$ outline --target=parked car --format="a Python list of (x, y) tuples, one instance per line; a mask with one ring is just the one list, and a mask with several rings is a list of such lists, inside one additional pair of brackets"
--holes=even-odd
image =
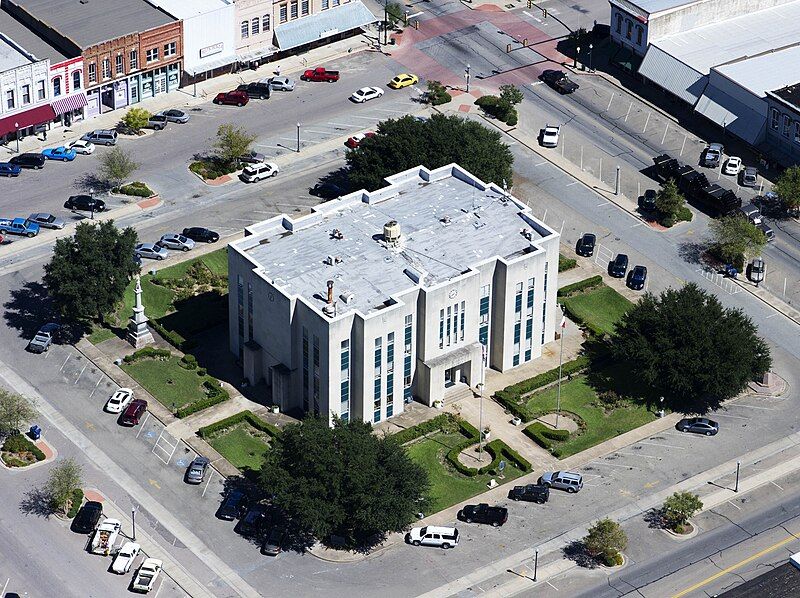
[(715, 168), (719, 166), (724, 152), (724, 148), (721, 144), (715, 143), (711, 143), (704, 149), (702, 160), (702, 165), (706, 167)]
[(712, 436), (717, 434), (719, 430), (719, 425), (717, 422), (704, 417), (697, 417), (693, 418), (684, 418), (680, 420), (676, 426), (677, 431), (701, 434), (708, 436)]
[(325, 82), (335, 82), (339, 80), (340, 76), (339, 71), (327, 70), (323, 67), (315, 67), (317, 68), (305, 70), (300, 78), (304, 81)]
[(629, 273), (627, 281), (627, 286), (634, 290), (642, 290), (646, 284), (647, 274), (647, 267), (640, 265), (636, 265)]
[(128, 406), (123, 413), (121, 420), (121, 424), (127, 426), (134, 426), (139, 424), (141, 418), (147, 410), (147, 401), (140, 399), (134, 399)]
[(458, 519), (470, 524), (471, 522), (490, 524), (495, 527), (501, 526), (508, 520), (508, 511), (506, 507), (492, 506), (486, 503), (482, 503), (475, 505), (465, 505), (458, 513)]
[(379, 87), (363, 87), (354, 92), (350, 97), (350, 100), (356, 103), (363, 103), (370, 100), (378, 98), (384, 95), (384, 90)]
[(148, 126), (153, 129), (157, 131), (163, 130), (169, 122), (166, 116), (162, 114), (152, 114), (148, 120)]
[(134, 542), (128, 541), (120, 548), (112, 563), (111, 569), (114, 573), (121, 574), (125, 574), (129, 572), (141, 549), (140, 545)]
[(243, 170), (240, 176), (240, 179), (245, 182), (256, 182), (268, 178), (275, 177), (280, 172), (277, 164), (270, 162), (262, 162), (260, 163), (248, 164)]
[(549, 69), (544, 71), (540, 77), (541, 80), (563, 95), (572, 93), (578, 89), (579, 89), (579, 85), (568, 78), (564, 72), (559, 70), (553, 70)]
[(760, 282), (764, 280), (766, 272), (766, 267), (764, 259), (761, 257), (756, 257), (752, 262), (749, 267), (749, 279), (754, 282)]
[(245, 84), (241, 84), (237, 87), (237, 91), (245, 93), (248, 97), (248, 98), (264, 100), (269, 98), (271, 94), (271, 84), (258, 81)]
[(355, 134), (346, 140), (345, 145), (349, 148), (354, 149), (358, 147), (364, 139), (375, 136), (375, 132), (367, 132), (365, 133), (359, 133)]
[(555, 84), (558, 80), (563, 79), (566, 75), (564, 71), (551, 69), (548, 69), (543, 71), (539, 78), (542, 81), (551, 86)]
[(246, 153), (239, 156), (238, 160), (243, 163), (252, 163), (250, 164), (265, 162), (267, 157), (263, 154), (255, 151), (250, 151)]
[(737, 176), (741, 168), (742, 163), (741, 158), (734, 156), (730, 156), (725, 163), (723, 168), (722, 173), (726, 175)]
[(537, 484), (529, 484), (522, 486), (516, 486), (508, 492), (508, 498), (512, 500), (519, 501), (536, 502), (540, 504), (543, 504), (549, 500), (549, 495), (550, 491), (548, 486)]
[(276, 76), (261, 81), (268, 84), (273, 91), (286, 91), (290, 92), (294, 90), (296, 85), (295, 80), (285, 76)]
[(763, 222), (760, 208), (753, 203), (749, 203), (739, 208), (738, 213), (741, 216), (748, 219), (752, 224), (757, 225)]
[(95, 151), (95, 147), (94, 143), (82, 139), (78, 139), (71, 142), (67, 144), (67, 147), (73, 150), (78, 154), (90, 155)]
[(218, 93), (213, 102), (214, 104), (223, 105), (235, 105), (241, 107), (245, 105), (249, 102), (249, 97), (247, 93), (237, 90), (233, 90), (231, 91)]
[(219, 234), (209, 229), (201, 227), (192, 227), (183, 229), (182, 235), (196, 242), (213, 243), (219, 241)]
[(263, 531), (270, 521), (270, 517), (272, 509), (272, 506), (262, 503), (257, 503), (249, 507), (246, 513), (235, 526), (234, 531), (239, 534), (246, 537), (256, 537)]
[(772, 228), (763, 221), (757, 225), (756, 225), (764, 234), (768, 242), (772, 242), (775, 238), (775, 234)]
[(29, 352), (40, 354), (48, 350), (55, 339), (60, 329), (60, 325), (53, 323), (47, 323), (41, 327), (29, 342), (27, 348)]
[(65, 221), (49, 213), (33, 213), (28, 218), (29, 221), (38, 224), (41, 228), (62, 229), (65, 227)]
[(190, 464), (187, 470), (185, 478), (186, 482), (192, 484), (199, 484), (203, 482), (207, 470), (210, 465), (210, 461), (208, 458), (198, 455)]
[(576, 253), (581, 256), (586, 257), (591, 257), (594, 252), (596, 244), (596, 238), (595, 234), (589, 233), (585, 233), (578, 241), (576, 247)]
[(413, 74), (405, 73), (396, 76), (388, 83), (388, 87), (394, 89), (399, 89), (413, 85), (417, 84), (419, 81), (419, 77)]
[(168, 121), (176, 123), (183, 124), (187, 123), (190, 119), (190, 115), (183, 111), (178, 109), (170, 109), (156, 113), (159, 115), (165, 116)]
[(153, 243), (140, 243), (135, 246), (135, 255), (136, 255), (142, 258), (161, 260), (165, 259), (169, 254), (165, 248)]
[(63, 206), (67, 209), (77, 211), (81, 211), (102, 212), (106, 210), (106, 205), (104, 201), (93, 197), (89, 195), (78, 195), (74, 196), (70, 196)]
[(539, 142), (542, 147), (553, 148), (557, 147), (559, 141), (560, 131), (560, 127), (547, 125), (542, 129), (540, 131), (540, 137)]
[(745, 187), (750, 187), (750, 188), (758, 186), (758, 172), (757, 168), (753, 167), (746, 167), (741, 173), (741, 185)]
[(548, 487), (565, 490), (570, 493), (575, 493), (581, 490), (583, 486), (582, 476), (578, 473), (561, 471), (549, 472), (544, 474), (539, 478), (538, 483)]
[(64, 146), (60, 146), (55, 148), (46, 148), (41, 152), (44, 157), (49, 160), (72, 161), (76, 158), (76, 151)]
[(19, 165), (8, 162), (0, 162), (0, 176), (10, 177), (14, 177), (18, 176), (21, 172), (21, 168)]
[(118, 137), (116, 130), (96, 130), (85, 134), (81, 138), (82, 140), (91, 142), (97, 145), (116, 145)]
[(133, 399), (133, 389), (122, 387), (115, 391), (108, 400), (104, 409), (109, 413), (119, 414), (126, 409)]
[(147, 593), (153, 589), (162, 570), (163, 566), (163, 561), (153, 558), (146, 558), (140, 566), (130, 585), (131, 591)]
[(159, 246), (170, 249), (180, 250), (185, 252), (194, 248), (195, 242), (191, 239), (180, 234), (174, 233), (170, 233), (162, 236), (157, 243)]
[(230, 521), (240, 517), (247, 510), (248, 498), (245, 492), (239, 488), (232, 488), (226, 495), (216, 513), (216, 517), (223, 520)]
[(456, 546), (459, 541), (459, 531), (454, 527), (425, 526), (421, 527), (413, 528), (406, 534), (405, 538), (406, 542), (418, 546), (422, 545), (427, 546), (435, 546), (447, 549)]
[(103, 513), (102, 503), (94, 501), (86, 501), (81, 507), (70, 525), (73, 532), (84, 534), (89, 534), (96, 528)]
[(332, 182), (321, 182), (316, 184), (313, 188), (309, 189), (309, 194), (325, 199), (331, 199), (342, 196), (346, 193), (346, 190)]
[(647, 189), (642, 197), (641, 204), (641, 208), (646, 211), (650, 212), (654, 212), (656, 209), (656, 201), (657, 193), (655, 189)]
[(268, 556), (278, 556), (282, 550), (282, 547), (286, 538), (286, 529), (282, 523), (279, 523), (272, 526), (266, 535), (261, 547), (261, 553)]
[(627, 272), (629, 260), (627, 254), (618, 254), (615, 258), (609, 265), (609, 273), (612, 277), (619, 278), (624, 278)]
[(42, 169), (46, 160), (42, 154), (38, 153), (24, 153), (10, 158), (9, 163), (17, 166), (21, 168), (38, 169)]

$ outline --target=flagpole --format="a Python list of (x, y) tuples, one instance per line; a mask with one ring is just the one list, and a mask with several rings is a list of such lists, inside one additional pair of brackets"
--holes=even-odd
[(557, 411), (555, 425), (555, 429), (558, 429), (560, 412), (561, 381), (562, 377), (563, 349), (563, 344), (566, 326), (566, 319), (563, 313), (563, 306), (561, 306), (562, 309), (561, 334), (559, 370), (557, 393)]
[(479, 463), (483, 462), (482, 461), (483, 427), (482, 426), (482, 414), (484, 381), (485, 371), (484, 369), (485, 365), (485, 354), (486, 348), (484, 344), (482, 347), (481, 372), (480, 392), (479, 413)]

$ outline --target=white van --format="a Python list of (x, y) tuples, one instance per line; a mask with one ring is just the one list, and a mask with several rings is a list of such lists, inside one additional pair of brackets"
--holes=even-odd
[(430, 546), (434, 546), (446, 549), (456, 546), (459, 541), (459, 533), (457, 529), (453, 527), (426, 526), (419, 528), (413, 528), (410, 532), (406, 534), (406, 542), (417, 546), (421, 545)]

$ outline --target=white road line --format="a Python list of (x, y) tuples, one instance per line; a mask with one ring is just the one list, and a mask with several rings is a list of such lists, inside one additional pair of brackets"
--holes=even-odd
[(643, 223), (641, 222), (637, 222), (637, 223), (631, 226), (630, 228), (635, 228), (643, 225)]
[(146, 416), (142, 423), (141, 422), (139, 430), (137, 433), (136, 438), (138, 439), (139, 436), (144, 428), (146, 423), (150, 416), (150, 411), (146, 412)]
[(606, 202), (598, 204), (597, 203), (597, 207), (601, 207), (609, 204), (611, 202), (606, 201)]
[(103, 379), (103, 378), (102, 374), (101, 376), (98, 380), (94, 388), (90, 394), (89, 397), (91, 398), (96, 391)]
[(746, 417), (728, 414), (720, 413), (715, 413), (715, 417), (725, 417), (738, 419), (747, 420), (752, 419)]
[(770, 481), (770, 483), (771, 483), (782, 491), (785, 490), (782, 487), (773, 481)]
[(331, 122), (327, 123), (336, 127), (349, 127), (355, 126), (351, 124), (338, 123)]
[(376, 111), (393, 113), (402, 114), (409, 114), (407, 110), (401, 110), (387, 109), (375, 108)]
[(603, 465), (620, 468), (629, 469), (639, 470), (640, 468), (638, 467), (626, 465), (622, 465), (611, 463), (610, 463), (603, 461), (596, 461), (592, 463), (595, 463), (599, 465)]
[(734, 406), (756, 409), (765, 410), (775, 410), (775, 408), (769, 407), (764, 407), (746, 404), (743, 404), (735, 403), (731, 405)]
[(548, 164), (550, 163), (547, 161), (542, 161), (542, 162), (534, 164), (535, 168), (536, 167), (543, 165)]
[(351, 117), (354, 118), (358, 118), (356, 119), (375, 121), (379, 117), (373, 116), (359, 116), (355, 115)]
[(661, 459), (661, 457), (657, 456), (647, 455), (636, 453), (628, 452), (624, 452), (626, 453), (618, 453), (624, 456), (633, 456), (650, 459)]
[(63, 370), (66, 364), (70, 358), (72, 354), (68, 354), (60, 369), (61, 372), (63, 372)]
[(741, 510), (741, 508), (739, 507), (729, 500), (730, 501), (726, 501), (726, 502), (738, 510)]
[(201, 497), (205, 497), (204, 496), (207, 490), (211, 480), (213, 477), (215, 471), (212, 467), (211, 470), (211, 475), (210, 475), (206, 485), (203, 490)]
[(88, 363), (86, 363), (79, 374), (74, 383), (74, 385), (78, 385), (77, 384), (85, 370), (88, 366)]
[(330, 131), (320, 131), (308, 129), (309, 130), (303, 130), (304, 133), (320, 134), (325, 135), (333, 135), (334, 133)]
[(554, 589), (554, 590), (559, 591), (550, 581), (545, 580), (545, 583)]
[(575, 181), (568, 183), (564, 186), (568, 187), (572, 186), (579, 183), (577, 182), (579, 181)]
[(681, 450), (686, 450), (686, 447), (681, 447), (676, 445), (672, 445), (660, 443), (644, 441), (640, 441), (639, 444), (644, 444), (648, 445), (665, 447), (678, 449)]

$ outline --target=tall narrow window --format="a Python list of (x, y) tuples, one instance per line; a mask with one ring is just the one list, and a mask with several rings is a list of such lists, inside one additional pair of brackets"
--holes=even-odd
[(105, 58), (102, 61), (102, 78), (105, 79), (111, 78), (111, 64), (109, 59)]
[(320, 346), (319, 337), (316, 335), (312, 335), (313, 345), (312, 343), (313, 383), (313, 394), (314, 414), (319, 415), (320, 382)]
[(465, 303), (463, 300), (461, 303), (460, 327), (460, 340), (462, 341), (464, 340), (465, 320)]
[(237, 280), (237, 302), (238, 346), (239, 358), (243, 358), (244, 332), (244, 285), (242, 277), (238, 275)]
[(783, 117), (783, 130), (782, 132), (784, 136), (788, 138), (790, 135), (790, 131), (791, 119), (788, 115), (784, 114)]
[(119, 76), (124, 74), (124, 61), (122, 53), (118, 53), (115, 57), (115, 75)]
[(404, 362), (403, 379), (404, 391), (403, 396), (405, 401), (410, 401), (412, 397), (411, 385), (412, 381), (411, 363), (412, 355), (412, 328), (413, 316), (410, 314), (405, 316), (404, 345)]
[(340, 417), (345, 422), (349, 421), (349, 402), (350, 398), (349, 385), (350, 359), (349, 340), (345, 340), (341, 342), (341, 354), (340, 397), (341, 401), (340, 410)]
[(389, 333), (387, 336), (387, 349), (386, 356), (387, 368), (386, 391), (386, 418), (391, 417), (393, 413), (394, 381), (394, 333)]
[(491, 285), (485, 285), (481, 287), (479, 307), (479, 342), (485, 346), (488, 346), (489, 334), (489, 319), (490, 297)]
[(21, 93), (22, 104), (25, 105), (29, 104), (31, 101), (31, 92), (30, 85), (22, 85), (22, 95)]
[(44, 80), (40, 80), (42, 81), (37, 82), (37, 99), (40, 101), (45, 99), (46, 95), (46, 88), (45, 90), (46, 85)]
[(74, 90), (82, 89), (81, 88), (81, 71), (77, 71), (73, 72), (73, 82), (72, 86)]
[(302, 0), (301, 3), (301, 16), (305, 16), (309, 14), (309, 0)]
[(270, 30), (271, 26), (271, 17), (269, 14), (265, 14), (262, 18), (262, 30), (266, 32)]
[(290, 5), (291, 9), (291, 19), (297, 19), (298, 17), (298, 0), (292, 0)]
[(129, 53), (129, 66), (131, 70), (138, 70), (138, 50), (131, 50)]
[(637, 45), (642, 45), (643, 34), (643, 30), (642, 26), (638, 25), (636, 26), (637, 32)]
[(444, 344), (444, 309), (440, 309), (439, 328), (439, 348), (443, 348)]
[(382, 392), (381, 383), (382, 343), (382, 337), (377, 337), (374, 341), (374, 370), (373, 417), (373, 422), (376, 423), (381, 420), (381, 396)]
[(241, 38), (248, 38), (249, 36), (249, 21), (245, 20), (241, 22)]
[(302, 329), (302, 342), (303, 364), (303, 375), (302, 379), (303, 393), (303, 407), (306, 412), (309, 410), (310, 398), (310, 364), (309, 341), (308, 330), (304, 327)]
[(632, 36), (632, 31), (633, 25), (631, 21), (630, 20), (626, 20), (626, 38), (630, 40)]
[(251, 24), (251, 31), (252, 35), (256, 35), (259, 34), (260, 30), (260, 18), (256, 17), (252, 19)]
[(616, 16), (617, 17), (617, 21), (616, 32), (621, 35), (623, 19), (622, 15), (618, 13)]
[(96, 63), (92, 62), (93, 63), (89, 63), (87, 68), (88, 72), (88, 79), (90, 83), (92, 83), (96, 82), (97, 78), (96, 67)]
[(287, 14), (288, 14), (287, 4), (281, 4), (279, 10), (280, 20), (281, 24), (287, 22), (288, 18)]
[(253, 340), (253, 331), (254, 327), (253, 322), (253, 291), (252, 284), (248, 281), (247, 287), (248, 299), (247, 303), (248, 321), (248, 340)]
[(6, 100), (7, 108), (12, 110), (15, 106), (14, 91), (12, 90), (7, 90), (6, 93)]
[(55, 77), (52, 82), (53, 92), (54, 97), (57, 97), (61, 95), (61, 77)]

